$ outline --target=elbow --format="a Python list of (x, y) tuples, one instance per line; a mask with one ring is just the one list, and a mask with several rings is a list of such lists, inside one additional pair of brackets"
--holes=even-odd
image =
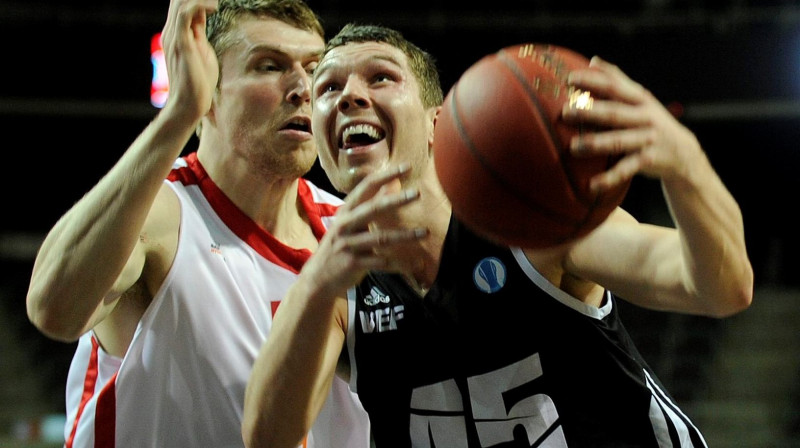
[(752, 305), (754, 293), (754, 281), (752, 269), (748, 269), (748, 273), (743, 278), (739, 285), (738, 289), (732, 294), (731, 309), (730, 315), (736, 314), (747, 309)]
[(752, 305), (754, 293), (754, 275), (752, 267), (749, 263), (742, 269), (742, 273), (739, 277), (737, 282), (734, 282), (736, 289), (732, 292), (731, 309), (730, 315), (736, 314), (747, 309)]
[(721, 303), (713, 314), (713, 317), (720, 318), (726, 318), (737, 314), (747, 309), (752, 305), (754, 293), (754, 274), (749, 264), (738, 277), (730, 282), (730, 289), (726, 295), (727, 299)]
[(61, 342), (70, 343), (78, 340), (84, 331), (83, 326), (74, 325), (65, 316), (65, 310), (57, 310), (52, 307), (44, 304), (48, 302), (45, 298), (29, 292), (26, 301), (26, 311), (28, 319), (37, 330), (48, 338)]
[(77, 328), (66, 325), (57, 318), (39, 315), (31, 317), (29, 313), (29, 320), (39, 332), (48, 338), (59, 342), (70, 343), (77, 341), (84, 332), (82, 328)]

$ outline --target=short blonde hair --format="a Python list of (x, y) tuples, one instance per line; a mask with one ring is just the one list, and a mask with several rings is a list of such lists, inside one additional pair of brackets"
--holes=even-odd
[[(216, 11), (207, 17), (206, 35), (209, 42), (214, 49), (217, 58), (221, 61), (221, 55), (235, 43), (233, 37), (239, 18), (243, 16), (250, 16), (276, 19), (300, 29), (306, 30), (318, 34), (324, 41), (325, 33), (320, 19), (316, 14), (303, 0), (220, 0)], [(202, 130), (199, 123), (195, 132), (199, 138)]]

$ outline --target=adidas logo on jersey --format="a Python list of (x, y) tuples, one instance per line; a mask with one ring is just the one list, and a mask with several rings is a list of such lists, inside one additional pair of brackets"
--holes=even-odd
[(222, 255), (222, 252), (219, 243), (212, 243), (211, 246), (211, 253), (217, 254), (218, 255)]
[(364, 303), (368, 306), (372, 306), (376, 305), (380, 303), (389, 303), (390, 299), (389, 296), (384, 293), (377, 288), (373, 286), (371, 289), (369, 294), (364, 297)]

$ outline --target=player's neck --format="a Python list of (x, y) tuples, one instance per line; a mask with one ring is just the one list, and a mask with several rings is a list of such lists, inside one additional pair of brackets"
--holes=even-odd
[(416, 291), (416, 292), (420, 297), (424, 297), (430, 289), (431, 283), (427, 283), (421, 282), (413, 275), (405, 275), (404, 278), (411, 288)]
[(316, 250), (318, 242), (310, 227), (306, 213), (298, 197), (298, 177), (293, 172), (282, 175), (275, 173), (265, 173), (253, 168), (243, 160), (235, 158), (212, 157), (205, 168), (212, 180), (237, 207), (263, 229), (287, 246), (297, 249)]
[(403, 276), (409, 285), (413, 289), (421, 296), (425, 295), (437, 277), (440, 263), (443, 244), (447, 228), (442, 229), (434, 228), (429, 229), (430, 233), (426, 238), (420, 241), (400, 246), (393, 251), (393, 258), (402, 262), (405, 266)]

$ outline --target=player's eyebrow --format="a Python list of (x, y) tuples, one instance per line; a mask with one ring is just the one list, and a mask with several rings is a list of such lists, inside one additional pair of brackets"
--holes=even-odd
[(319, 58), (322, 52), (322, 48), (310, 50), (301, 53), (297, 53), (290, 48), (285, 48), (285, 47), (266, 44), (257, 44), (249, 47), (246, 53), (248, 57), (253, 55), (264, 54), (269, 54), (281, 57), (290, 58), (297, 58), (303, 60), (315, 58)]
[[(319, 76), (327, 71), (337, 67), (335, 64), (335, 60), (340, 58), (336, 57), (338, 58), (323, 59), (316, 69), (314, 75), (315, 78)], [(379, 61), (384, 61), (399, 68), (402, 68), (402, 64), (395, 57), (387, 55), (373, 55), (366, 59), (366, 62)]]

